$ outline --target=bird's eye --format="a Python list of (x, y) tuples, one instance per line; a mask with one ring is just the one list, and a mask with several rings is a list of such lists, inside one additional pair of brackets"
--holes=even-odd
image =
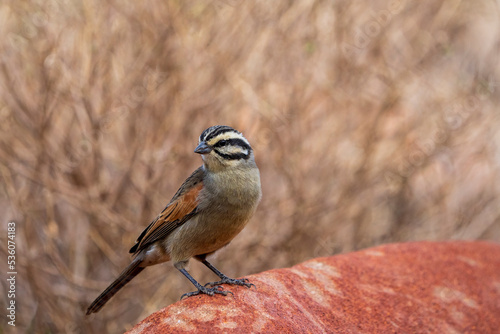
[(228, 144), (227, 140), (221, 140), (218, 142), (218, 146), (224, 146)]

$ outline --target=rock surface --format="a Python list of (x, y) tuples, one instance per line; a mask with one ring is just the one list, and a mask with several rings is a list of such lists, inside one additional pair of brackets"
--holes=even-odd
[(129, 334), (198, 332), (203, 333), (469, 333), (500, 333), (500, 244), (484, 242), (415, 242), (381, 246), (353, 253), (311, 260), (287, 269), (276, 269), (246, 277), (258, 288), (226, 286), (224, 288), (233, 292), (234, 296), (195, 296), (175, 303), (151, 315), (135, 326)]

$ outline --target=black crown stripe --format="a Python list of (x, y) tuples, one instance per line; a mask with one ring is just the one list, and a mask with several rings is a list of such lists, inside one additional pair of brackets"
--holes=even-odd
[(220, 126), (214, 126), (209, 128), (204, 131), (200, 137), (201, 141), (208, 141), (213, 138), (221, 134), (228, 132), (234, 132), (239, 134), (239, 132), (231, 127), (227, 126), (223, 126), (219, 125)]

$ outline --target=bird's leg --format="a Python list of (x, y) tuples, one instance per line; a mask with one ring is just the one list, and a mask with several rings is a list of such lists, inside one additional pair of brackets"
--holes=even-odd
[(236, 279), (230, 278), (225, 275), (216, 268), (205, 259), (203, 258), (198, 258), (201, 262), (217, 275), (221, 280), (216, 282), (210, 282), (206, 284), (205, 283), (205, 288), (208, 284), (208, 286), (220, 286), (220, 284), (227, 284), (244, 286), (248, 288), (253, 287), (251, 286), (256, 287), (253, 283), (249, 283), (248, 279), (244, 278), (240, 279)]
[(181, 296), (181, 300), (186, 297), (189, 297), (194, 296), (200, 294), (206, 294), (212, 296), (215, 294), (227, 295), (229, 293), (233, 293), (229, 291), (224, 291), (222, 287), (219, 285), (217, 285), (211, 288), (206, 288), (208, 287), (203, 286), (199, 283), (180, 265), (175, 264), (174, 266), (197, 288), (197, 291), (186, 293)]

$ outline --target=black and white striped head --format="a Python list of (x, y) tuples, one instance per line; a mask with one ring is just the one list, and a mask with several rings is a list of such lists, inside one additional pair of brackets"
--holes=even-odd
[(201, 154), (206, 164), (216, 166), (213, 164), (218, 164), (222, 166), (233, 166), (241, 163), (250, 162), (253, 164), (253, 154), (252, 149), (248, 141), (241, 133), (229, 126), (217, 125), (218, 126), (213, 126), (203, 131), (199, 138), (199, 143), (194, 152)]

